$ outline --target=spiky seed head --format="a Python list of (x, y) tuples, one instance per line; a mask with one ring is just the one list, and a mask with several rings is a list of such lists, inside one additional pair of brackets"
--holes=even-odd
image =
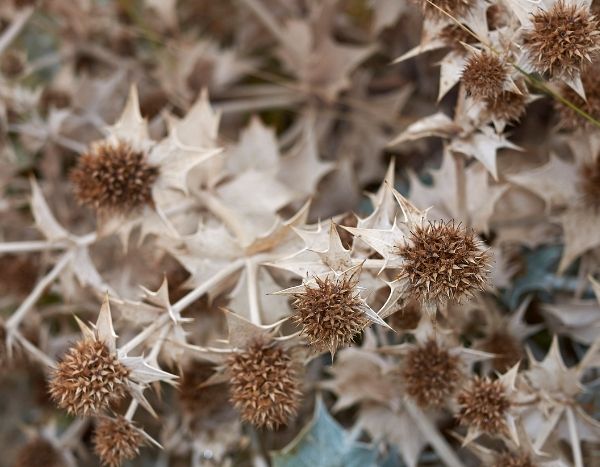
[(582, 200), (585, 206), (592, 210), (597, 212), (600, 211), (600, 155), (598, 155), (593, 162), (584, 163), (579, 169), (580, 189)]
[[(587, 68), (581, 73), (581, 78), (586, 97), (586, 101), (569, 86), (563, 84), (560, 89), (560, 93), (564, 98), (596, 119), (600, 119), (600, 82), (597, 78), (600, 71), (600, 65)], [(554, 104), (560, 116), (560, 122), (563, 127), (569, 129), (576, 129), (581, 127), (592, 128), (594, 124), (571, 108), (557, 100)]]
[(509, 452), (505, 452), (496, 458), (492, 467), (536, 467), (537, 464), (533, 461), (528, 453), (520, 452), (513, 453)]
[(466, 26), (462, 27), (454, 23), (453, 23), (446, 26), (440, 31), (439, 36), (446, 46), (452, 48), (456, 52), (463, 54), (467, 53), (463, 43), (474, 43), (475, 39), (472, 34), (470, 34), (468, 30), (465, 30)]
[(508, 78), (508, 67), (497, 55), (485, 52), (478, 52), (469, 57), (462, 72), (462, 81), (467, 92), (475, 98), (481, 100), (494, 98), (501, 94), (504, 89), (504, 85)]
[(408, 242), (398, 247), (398, 253), (403, 256), (404, 262), (400, 269), (399, 278), (406, 278), (409, 283), (409, 288), (413, 297), (423, 302), (443, 303), (449, 300), (459, 301), (470, 296), (477, 290), (481, 290), (485, 285), (491, 257), (482, 249), (481, 244), (472, 230), (463, 228), (451, 222), (439, 221), (416, 227), (411, 233)]
[(467, 13), (476, 3), (474, 0), (432, 0), (432, 2), (425, 0), (420, 0), (421, 2), (424, 15), (431, 18), (441, 18), (446, 19), (446, 15), (444, 12), (448, 13), (455, 17), (460, 17)]
[(489, 113), (494, 118), (508, 122), (518, 122), (525, 113), (526, 111), (527, 97), (525, 93), (520, 94), (509, 91), (503, 91), (495, 97), (485, 98), (484, 102)]
[(37, 437), (28, 442), (18, 450), (14, 464), (14, 467), (66, 467), (66, 463), (60, 452), (53, 446), (51, 442), (41, 437)]
[(88, 206), (100, 212), (126, 214), (143, 206), (153, 204), (151, 189), (159, 174), (158, 168), (149, 164), (144, 153), (135, 149), (129, 144), (125, 142), (119, 142), (115, 144), (108, 142), (102, 142), (92, 146), (90, 151), (80, 156), (77, 165), (70, 173), (70, 179), (74, 186), (75, 195), (80, 204)]
[(493, 380), (476, 376), (471, 381), (469, 385), (458, 394), (457, 399), (460, 409), (458, 416), (460, 423), (467, 426), (473, 427), (483, 432), (494, 435), (506, 433), (507, 429), (505, 418), (511, 404), (505, 387), (500, 380)]
[(340, 347), (351, 343), (357, 334), (369, 324), (365, 314), (366, 304), (360, 296), (358, 291), (356, 274), (344, 274), (334, 279), (328, 276), (324, 279), (316, 277), (315, 284), (307, 285), (303, 293), (295, 294), (293, 304), (295, 311), (292, 320), (302, 328), (301, 334), (308, 340), (310, 345), (318, 351), (328, 350), (333, 354)]
[(145, 439), (141, 432), (129, 421), (120, 415), (118, 418), (104, 418), (99, 421), (95, 429), (93, 436), (94, 452), (100, 459), (103, 465), (110, 467), (119, 467), (126, 460), (132, 460), (138, 456), (140, 447), (144, 444)]
[(398, 330), (404, 330), (415, 329), (418, 325), (422, 317), (421, 308), (421, 304), (413, 298), (406, 301), (400, 309), (390, 316), (389, 323), (392, 328)]
[(496, 355), (492, 362), (493, 368), (499, 372), (503, 372), (509, 369), (524, 357), (523, 347), (520, 341), (515, 337), (505, 331), (495, 331), (485, 338), (481, 345), (481, 349), (485, 351)]
[(275, 343), (262, 340), (257, 340), (244, 349), (233, 353), (227, 360), (227, 370), (230, 377), (229, 383), (230, 389), (230, 401), (239, 412), (242, 420), (250, 423), (257, 427), (272, 430), (287, 424), (290, 419), (295, 417), (298, 410), (301, 394), (297, 366), (289, 352)]
[(593, 56), (597, 54), (600, 47), (600, 35), (599, 24), (595, 17), (588, 9), (583, 6), (559, 0), (548, 10), (540, 10), (533, 14), (531, 19), (532, 27), (524, 34), (524, 45), (530, 61), (535, 70), (552, 78), (570, 78), (576, 75), (582, 68), (584, 64), (592, 61)]
[(434, 338), (425, 343), (414, 347), (406, 356), (403, 364), (402, 375), (407, 394), (422, 407), (440, 407), (452, 396), (463, 375), (458, 356), (452, 355), (445, 349), (440, 347)]
[(125, 396), (128, 376), (130, 372), (107, 347), (102, 341), (87, 339), (78, 342), (71, 348), (59, 363), (52, 375), (49, 385), (50, 395), (60, 408), (66, 409), (70, 414), (85, 415), (96, 414), (119, 401)]

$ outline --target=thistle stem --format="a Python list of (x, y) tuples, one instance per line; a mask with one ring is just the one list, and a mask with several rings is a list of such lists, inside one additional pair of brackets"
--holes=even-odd
[(567, 421), (572, 451), (575, 467), (584, 467), (580, 441), (579, 436), (577, 431), (577, 427), (575, 417), (572, 409), (567, 407), (566, 411)]
[(248, 257), (245, 261), (247, 278), (247, 288), (249, 307), (250, 321), (257, 326), (262, 326), (260, 305), (257, 292), (258, 285), (257, 282), (257, 264)]
[(67, 248), (67, 245), (62, 243), (46, 241), (23, 241), (21, 242), (17, 241), (13, 242), (0, 243), (0, 254), (10, 253), (31, 252), (41, 251), (58, 250)]

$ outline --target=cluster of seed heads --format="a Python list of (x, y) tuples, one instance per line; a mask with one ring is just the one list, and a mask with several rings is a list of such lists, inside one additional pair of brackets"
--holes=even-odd
[(302, 293), (295, 294), (293, 304), (295, 312), (292, 318), (295, 323), (301, 326), (302, 334), (313, 348), (319, 351), (328, 350), (333, 354), (340, 347), (351, 343), (357, 334), (369, 324), (365, 314), (365, 302), (360, 296), (357, 287), (357, 278), (355, 274), (344, 274), (335, 278), (327, 277), (323, 279), (316, 276), (315, 284), (307, 285)]
[(465, 389), (458, 394), (457, 399), (460, 406), (458, 417), (461, 424), (474, 427), (482, 432), (488, 433), (492, 435), (504, 434), (507, 429), (505, 420), (505, 416), (511, 405), (504, 386), (500, 380), (493, 380), (476, 376)]
[(87, 339), (78, 342), (71, 348), (60, 362), (53, 373), (49, 384), (50, 394), (59, 407), (65, 409), (71, 414), (84, 415), (96, 414), (122, 399), (125, 395), (129, 371), (108, 348), (102, 341)]
[(406, 393), (422, 407), (438, 407), (443, 405), (453, 394), (462, 377), (462, 373), (458, 356), (450, 354), (447, 350), (440, 347), (434, 339), (430, 339), (425, 344), (416, 346), (405, 357), (402, 375)]
[(230, 376), (229, 384), (230, 388), (230, 401), (239, 412), (242, 420), (250, 423), (259, 428), (274, 429), (287, 424), (289, 420), (295, 417), (297, 413), (301, 395), (297, 366), (288, 351), (275, 343), (262, 340), (256, 340), (245, 349), (233, 353), (227, 360), (227, 369)]
[(485, 52), (478, 52), (469, 57), (462, 72), (462, 81), (466, 91), (475, 98), (480, 100), (497, 98), (501, 94), (504, 89), (504, 85), (508, 78), (508, 67), (497, 55)]
[(440, 221), (417, 227), (411, 232), (409, 242), (398, 247), (398, 253), (403, 256), (404, 262), (400, 270), (399, 278), (407, 278), (413, 297), (423, 302), (443, 303), (449, 300), (459, 301), (472, 295), (476, 291), (484, 288), (490, 264), (490, 258), (487, 252), (482, 250), (480, 242), (473, 232), (451, 222), (445, 223)]
[(145, 205), (152, 205), (152, 187), (159, 174), (158, 168), (149, 164), (144, 153), (135, 149), (127, 143), (121, 142), (115, 144), (108, 142), (102, 142), (93, 146), (90, 152), (83, 154), (78, 160), (77, 166), (71, 171), (70, 177), (74, 187), (75, 195), (79, 203), (93, 208), (98, 211), (102, 212), (126, 214)]
[(145, 441), (144, 437), (136, 427), (129, 421), (123, 417), (116, 418), (104, 418), (99, 421), (93, 435), (94, 451), (106, 467), (119, 467), (123, 461), (133, 459), (139, 455), (139, 450)]

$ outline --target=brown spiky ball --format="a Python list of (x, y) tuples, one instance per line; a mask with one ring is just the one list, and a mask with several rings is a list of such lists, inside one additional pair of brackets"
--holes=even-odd
[(492, 467), (536, 467), (537, 464), (532, 460), (530, 455), (526, 453), (518, 453), (505, 452), (496, 458)]
[(74, 187), (74, 193), (79, 203), (92, 208), (100, 212), (126, 214), (145, 205), (152, 205), (152, 187), (158, 176), (159, 172), (158, 168), (147, 163), (145, 154), (125, 142), (114, 143), (103, 142), (92, 146), (91, 150), (80, 157), (76, 167), (70, 172), (70, 179)]
[(125, 395), (129, 369), (125, 367), (103, 342), (95, 340), (84, 340), (77, 343), (70, 349), (54, 371), (49, 384), (50, 395), (60, 408), (66, 409), (70, 414), (85, 415), (96, 414), (122, 399)]
[(418, 325), (422, 317), (421, 304), (413, 298), (406, 301), (399, 310), (392, 314), (389, 319), (389, 323), (392, 328), (396, 330), (406, 330), (415, 329)]
[(477, 99), (492, 99), (503, 93), (504, 85), (508, 78), (508, 67), (497, 55), (485, 52), (479, 52), (470, 56), (465, 65), (462, 72), (462, 82), (468, 94)]
[(310, 345), (318, 351), (329, 350), (333, 355), (339, 347), (349, 344), (355, 337), (368, 323), (365, 313), (365, 304), (359, 295), (357, 288), (357, 280), (355, 275), (345, 274), (335, 278), (328, 277), (324, 279), (316, 277), (315, 284), (307, 285), (304, 292), (295, 294), (293, 305), (295, 312), (291, 319), (302, 328), (302, 334), (308, 341)]
[(431, 0), (431, 2), (424, 0), (420, 0), (424, 15), (433, 18), (438, 18), (447, 19), (447, 13), (455, 17), (460, 17), (467, 13), (476, 3), (474, 0)]
[(585, 206), (594, 211), (600, 211), (600, 155), (593, 162), (589, 162), (582, 165), (579, 170), (580, 186), (580, 191), (583, 202)]
[(288, 351), (275, 343), (257, 340), (245, 349), (234, 353), (227, 359), (227, 370), (230, 377), (229, 383), (230, 389), (230, 401), (239, 412), (243, 420), (259, 428), (276, 429), (287, 424), (289, 420), (296, 416), (300, 402), (301, 394), (297, 366)]
[(403, 380), (405, 385), (406, 393), (422, 407), (441, 407), (455, 391), (462, 376), (459, 358), (440, 347), (434, 339), (431, 339), (424, 344), (414, 347), (405, 357), (402, 373)]
[(494, 118), (508, 122), (518, 122), (525, 113), (526, 111), (527, 97), (525, 93), (520, 94), (509, 91), (503, 91), (496, 96), (484, 99), (484, 102), (489, 113)]
[(440, 32), (438, 37), (443, 41), (446, 46), (461, 54), (466, 54), (466, 49), (462, 43), (474, 43), (476, 40), (467, 27), (463, 25), (458, 25), (453, 23), (444, 27)]
[(38, 437), (28, 442), (18, 450), (14, 464), (14, 467), (66, 467), (66, 463), (60, 452), (53, 446), (51, 442), (45, 439)]
[[(600, 66), (593, 66), (595, 67), (586, 68), (581, 75), (582, 82), (586, 97), (586, 101), (568, 85), (561, 85), (560, 91), (561, 95), (568, 101), (594, 118), (600, 120), (600, 82), (597, 78), (600, 71)], [(568, 106), (559, 101), (555, 101), (555, 107), (559, 113), (560, 117), (560, 122), (563, 127), (569, 129), (576, 129), (582, 127), (593, 128), (595, 124)]]
[(473, 427), (481, 431), (492, 435), (505, 433), (507, 429), (505, 420), (505, 416), (511, 405), (504, 386), (500, 380), (493, 380), (476, 376), (471, 381), (469, 385), (459, 393), (457, 400), (460, 407), (460, 411), (458, 415), (459, 420), (462, 425)]
[(423, 302), (443, 303), (449, 300), (459, 301), (471, 295), (484, 287), (490, 262), (490, 258), (487, 252), (482, 250), (481, 243), (475, 236), (474, 232), (453, 223), (440, 221), (417, 227), (411, 232), (408, 242), (398, 248), (398, 252), (404, 259), (399, 276), (408, 280), (410, 293), (413, 297)]
[(553, 78), (569, 78), (575, 76), (582, 68), (585, 63), (589, 63), (600, 48), (600, 35), (599, 24), (594, 15), (585, 7), (575, 4), (569, 4), (562, 0), (558, 0), (548, 11), (541, 9), (532, 15), (531, 28), (524, 34), (524, 45), (530, 61), (536, 71)]
[(503, 372), (509, 369), (524, 357), (523, 346), (519, 340), (507, 332), (503, 331), (496, 331), (485, 338), (480, 347), (484, 351), (496, 355), (492, 361), (493, 368), (498, 371)]
[(100, 459), (103, 465), (110, 467), (119, 467), (126, 460), (132, 460), (138, 456), (140, 447), (144, 444), (145, 439), (138, 429), (135, 428), (132, 423), (120, 416), (116, 418), (105, 418), (99, 421), (93, 435), (94, 452)]

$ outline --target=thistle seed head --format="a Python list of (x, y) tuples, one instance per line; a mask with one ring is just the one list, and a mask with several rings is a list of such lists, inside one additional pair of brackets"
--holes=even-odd
[(366, 306), (357, 289), (357, 280), (355, 275), (345, 274), (334, 279), (329, 277), (323, 279), (316, 277), (316, 285), (307, 285), (303, 293), (295, 294), (293, 305), (295, 312), (291, 319), (302, 328), (302, 334), (308, 341), (310, 345), (319, 351), (329, 350), (333, 354), (340, 347), (351, 343), (356, 335), (369, 323), (364, 312)]
[(61, 454), (48, 440), (39, 437), (30, 441), (21, 447), (17, 453), (14, 465), (14, 467), (66, 467), (66, 464)]
[(261, 428), (272, 430), (287, 424), (290, 419), (296, 416), (301, 396), (299, 379), (295, 362), (286, 350), (276, 344), (258, 340), (253, 343), (243, 350), (232, 353), (227, 362), (227, 367), (230, 377), (230, 401), (239, 412), (243, 420)]
[(516, 453), (506, 452), (496, 458), (492, 467), (536, 467), (536, 465), (531, 458), (529, 454), (525, 453)]
[(50, 395), (60, 408), (66, 409), (70, 414), (85, 415), (96, 414), (122, 399), (125, 395), (129, 371), (108, 348), (103, 342), (92, 339), (80, 341), (71, 348), (59, 363), (51, 378), (49, 385)]
[(126, 214), (145, 205), (152, 205), (152, 198), (151, 189), (159, 174), (158, 168), (147, 163), (145, 154), (135, 149), (127, 143), (121, 142), (114, 144), (102, 142), (80, 157), (76, 167), (70, 172), (70, 179), (74, 186), (75, 195), (79, 203), (90, 207), (100, 212)]
[[(564, 98), (596, 119), (600, 119), (600, 80), (596, 79), (600, 71), (600, 66), (593, 66), (585, 69), (581, 76), (583, 87), (585, 91), (586, 101), (568, 85), (561, 85), (560, 93)], [(560, 122), (562, 126), (568, 129), (576, 129), (581, 127), (592, 128), (594, 124), (566, 105), (556, 100), (555, 106), (560, 116)]]
[(474, 43), (475, 41), (474, 37), (469, 32), (465, 30), (466, 26), (462, 27), (453, 23), (444, 27), (439, 34), (439, 38), (444, 42), (446, 46), (451, 48), (455, 51), (463, 54), (466, 53), (466, 49), (462, 43)]
[(595, 161), (584, 164), (580, 167), (580, 190), (583, 202), (586, 207), (597, 212), (600, 211), (600, 156), (597, 156)]
[(401, 309), (390, 316), (389, 323), (392, 328), (398, 330), (404, 330), (415, 329), (418, 325), (422, 316), (420, 303), (414, 299), (409, 299), (403, 305)]
[(422, 4), (422, 9), (425, 16), (432, 18), (446, 18), (446, 16), (443, 12), (448, 13), (455, 17), (461, 17), (471, 9), (476, 3), (474, 0), (432, 0), (436, 7), (426, 0), (421, 0)]
[(116, 418), (107, 418), (100, 420), (93, 434), (94, 451), (104, 465), (108, 467), (118, 467), (126, 460), (132, 460), (138, 456), (140, 447), (144, 444), (144, 437), (139, 430), (134, 427), (132, 423), (120, 416)]
[(574, 76), (580, 71), (586, 62), (590, 62), (600, 47), (600, 32), (598, 22), (593, 14), (584, 7), (560, 0), (548, 10), (541, 10), (533, 14), (531, 30), (525, 33), (524, 43), (529, 59), (536, 71), (552, 78), (569, 78)]
[(485, 351), (496, 355), (492, 362), (493, 367), (496, 371), (503, 372), (509, 369), (522, 359), (524, 355), (523, 348), (519, 340), (507, 332), (501, 331), (496, 331), (488, 336), (481, 344), (481, 349)]
[(443, 303), (449, 300), (459, 301), (464, 298), (471, 296), (475, 291), (483, 288), (485, 284), (490, 261), (489, 255), (481, 249), (481, 245), (473, 232), (451, 222), (445, 223), (441, 221), (416, 228), (411, 232), (409, 242), (399, 247), (397, 252), (405, 258), (398, 277), (408, 279), (409, 287), (413, 297), (424, 302), (432, 302)]
[(440, 348), (435, 339), (431, 339), (424, 344), (417, 346), (408, 353), (405, 358), (402, 374), (407, 394), (422, 407), (441, 407), (453, 393), (462, 377), (462, 373), (458, 356), (453, 356), (447, 350)]
[(505, 416), (510, 407), (510, 402), (503, 384), (500, 380), (493, 380), (476, 376), (464, 390), (458, 395), (457, 400), (460, 406), (460, 411), (458, 417), (461, 424), (473, 427), (481, 431), (492, 435), (505, 433), (507, 429), (505, 420)]
[(462, 81), (467, 92), (476, 99), (491, 99), (495, 98), (501, 94), (504, 88), (504, 84), (508, 78), (508, 69), (506, 65), (497, 55), (485, 52), (481, 52), (472, 55), (467, 61), (462, 72)]
[(484, 102), (489, 113), (495, 118), (509, 122), (518, 122), (525, 113), (526, 111), (527, 98), (526, 94), (520, 94), (509, 91), (503, 91), (495, 97), (484, 98)]

